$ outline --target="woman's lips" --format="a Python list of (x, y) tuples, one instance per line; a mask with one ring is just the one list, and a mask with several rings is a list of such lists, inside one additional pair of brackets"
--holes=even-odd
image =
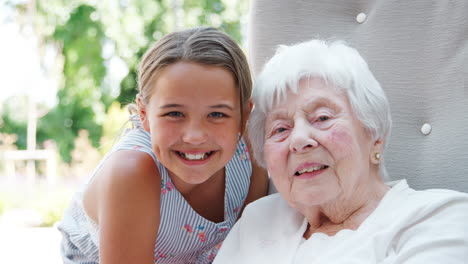
[(304, 163), (297, 168), (294, 174), (294, 177), (303, 178), (310, 178), (320, 174), (329, 167), (327, 165), (319, 163)]

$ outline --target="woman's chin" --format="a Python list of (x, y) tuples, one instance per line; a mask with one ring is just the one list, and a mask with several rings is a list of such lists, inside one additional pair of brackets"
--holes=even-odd
[(302, 190), (304, 191), (293, 191), (289, 194), (288, 199), (288, 203), (293, 207), (298, 209), (300, 208), (304, 208), (320, 206), (321, 204), (325, 203), (326, 200), (328, 200), (327, 194), (326, 194), (319, 190), (312, 190), (306, 191)]

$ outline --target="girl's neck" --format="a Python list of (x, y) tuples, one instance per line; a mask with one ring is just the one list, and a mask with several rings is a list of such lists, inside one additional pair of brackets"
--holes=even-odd
[(179, 192), (191, 208), (198, 214), (206, 219), (216, 223), (224, 222), (225, 200), (225, 169), (223, 168), (213, 175), (209, 179), (202, 183), (198, 184), (187, 184), (175, 176), (171, 175), (170, 176), (175, 187)]
[(193, 192), (195, 191), (196, 192), (199, 188), (203, 188), (210, 185), (219, 180), (219, 178), (224, 178), (225, 170), (224, 166), (209, 178), (209, 179), (202, 183), (198, 184), (192, 184), (185, 182), (168, 170), (168, 173), (171, 180), (177, 190), (184, 196), (189, 195)]

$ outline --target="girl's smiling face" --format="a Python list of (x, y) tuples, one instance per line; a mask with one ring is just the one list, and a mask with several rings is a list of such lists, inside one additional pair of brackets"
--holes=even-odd
[(274, 184), (285, 199), (294, 207), (304, 207), (319, 206), (338, 199), (352, 196), (354, 191), (367, 182), (372, 177), (376, 176), (377, 170), (370, 160), (371, 154), (381, 144), (375, 144), (370, 134), (356, 117), (351, 108), (346, 96), (336, 88), (328, 85), (320, 79), (313, 78), (300, 80), (297, 93), (289, 92), (284, 100), (274, 106), (266, 121), (264, 150), (266, 163)]
[(166, 67), (155, 80), (153, 86), (154, 91), (145, 107), (139, 102), (140, 113), (145, 130), (150, 131), (153, 150), (158, 159), (168, 170), (174, 182), (181, 191), (194, 185), (201, 184), (217, 173), (222, 173), (224, 167), (234, 155), (241, 126), (241, 112), (238, 93), (233, 75), (226, 69), (219, 67), (187, 62), (178, 62)]

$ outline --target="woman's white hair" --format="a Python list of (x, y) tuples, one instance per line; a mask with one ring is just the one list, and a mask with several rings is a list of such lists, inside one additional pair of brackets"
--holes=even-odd
[[(382, 88), (369, 69), (367, 64), (357, 51), (342, 41), (328, 42), (314, 39), (309, 41), (290, 46), (280, 46), (275, 54), (265, 65), (262, 71), (256, 79), (253, 91), (254, 108), (251, 114), (248, 124), (248, 133), (254, 152), (254, 157), (262, 167), (266, 167), (264, 155), (265, 131), (266, 118), (276, 103), (283, 102), (289, 92), (297, 93), (297, 86), (300, 80), (306, 78), (320, 78), (329, 85), (341, 90), (347, 97), (353, 110), (357, 117), (368, 130), (375, 140), (384, 140), (384, 149), (388, 142), (392, 124), (389, 104), (386, 96)], [(381, 177), (386, 178), (387, 174), (382, 160), (380, 167)]]

